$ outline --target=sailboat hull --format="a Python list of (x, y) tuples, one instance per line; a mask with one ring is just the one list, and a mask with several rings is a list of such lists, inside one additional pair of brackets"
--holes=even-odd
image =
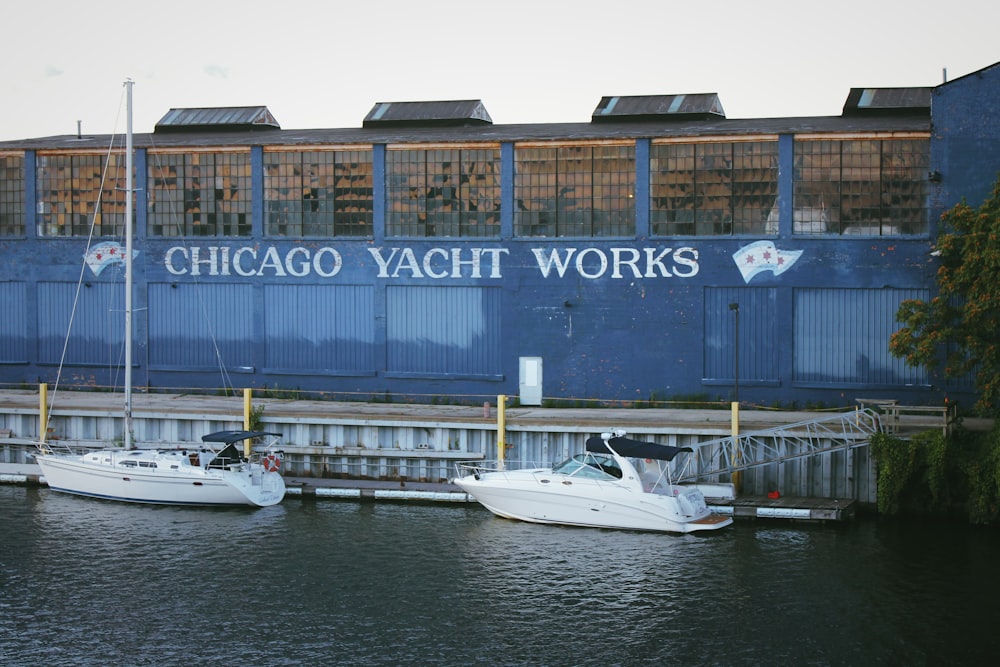
[(246, 464), (230, 470), (193, 467), (173, 469), (127, 469), (122, 466), (120, 452), (107, 452), (110, 464), (88, 462), (85, 456), (54, 454), (37, 454), (36, 459), (41, 468), (44, 480), (52, 490), (79, 495), (136, 503), (208, 506), (268, 506), (280, 503), (285, 494), (285, 485), (280, 473), (268, 471), (258, 464)]

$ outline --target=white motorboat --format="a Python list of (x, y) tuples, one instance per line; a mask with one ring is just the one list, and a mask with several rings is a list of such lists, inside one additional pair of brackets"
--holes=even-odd
[[(149, 449), (135, 448), (132, 441), (132, 379), (133, 203), (132, 80), (125, 82), (127, 91), (126, 182), (126, 199), (124, 222), (125, 248), (120, 254), (117, 249), (111, 254), (125, 264), (124, 353), (124, 431), (121, 443), (109, 443), (100, 451), (74, 450), (64, 444), (54, 445), (42, 437), (35, 458), (49, 487), (57, 491), (129, 502), (192, 505), (241, 505), (264, 506), (276, 504), (285, 497), (285, 484), (279, 472), (280, 452), (270, 445), (254, 452), (246, 445), (241, 453), (235, 443), (278, 434), (249, 431), (225, 431), (203, 436), (203, 447), (179, 446), (168, 449)], [(47, 424), (42, 424), (42, 433), (47, 434)]]
[[(254, 431), (223, 431), (202, 436), (203, 446), (162, 449), (106, 449), (76, 453), (62, 445), (45, 444), (36, 457), (49, 488), (58, 491), (120, 501), (158, 504), (215, 506), (230, 505), (270, 506), (281, 502), (285, 494), (284, 480), (279, 472), (281, 451), (275, 448), (274, 438), (280, 434)], [(252, 457), (246, 457), (238, 443), (271, 436), (271, 444), (259, 449)]]
[[(618, 430), (587, 439), (584, 453), (577, 454), (555, 466), (510, 470), (480, 463), (458, 463), (459, 475), (453, 482), (497, 516), (530, 522), (590, 527), (685, 533), (719, 529), (732, 524), (732, 517), (713, 513), (707, 505), (703, 485), (674, 483), (670, 464), (677, 455), (693, 450), (627, 439), (624, 431)], [(722, 495), (732, 496), (732, 486), (715, 484), (713, 489), (728, 488)]]

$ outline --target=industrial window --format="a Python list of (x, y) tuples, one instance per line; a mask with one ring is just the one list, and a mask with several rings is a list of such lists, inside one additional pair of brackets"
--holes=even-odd
[(122, 235), (125, 215), (125, 155), (111, 153), (107, 155), (89, 154), (39, 155), (37, 162), (37, 219), (39, 236), (51, 237), (89, 236), (92, 222), (94, 236)]
[(404, 149), (387, 151), (387, 196), (388, 202), (386, 235), (392, 237), (498, 237), (500, 232), (500, 206), (499, 149), (495, 147), (451, 149)]
[(148, 228), (151, 236), (173, 237), (178, 236), (250, 236), (252, 227), (251, 206), (251, 169), (249, 153), (156, 153), (151, 151), (148, 156), (149, 185), (148, 200)]
[(927, 181), (929, 162), (929, 141), (924, 139), (875, 140), (796, 140), (795, 145), (794, 182), (794, 233), (806, 235), (829, 234), (850, 234), (882, 236), (926, 234), (928, 230)]
[(23, 156), (0, 156), (0, 236), (24, 236), (24, 189), (25, 183), (23, 171)]
[(372, 150), (315, 151), (307, 152), (277, 151), (264, 153), (264, 200), (267, 234), (274, 236), (372, 237), (373, 197)]
[(635, 145), (601, 145), (592, 146), (515, 147), (515, 235), (523, 237), (542, 236), (569, 237), (635, 236), (634, 196), (635, 174)]
[(749, 141), (743, 142), (666, 143), (652, 145), (650, 157), (650, 218), (652, 234), (662, 236), (723, 236), (745, 234), (773, 234), (777, 232), (776, 216), (772, 214), (777, 197), (778, 159), (777, 141)]

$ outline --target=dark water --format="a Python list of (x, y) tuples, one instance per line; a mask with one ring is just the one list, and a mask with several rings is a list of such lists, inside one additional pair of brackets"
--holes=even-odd
[(742, 522), (716, 535), (680, 536), (538, 526), (497, 519), (477, 506), (425, 505), (289, 499), (279, 506), (260, 510), (217, 510), (136, 506), (63, 496), (44, 489), (0, 486), (0, 665), (895, 665), (990, 664), (998, 652), (1000, 533), (960, 526), (861, 519), (845, 526)]

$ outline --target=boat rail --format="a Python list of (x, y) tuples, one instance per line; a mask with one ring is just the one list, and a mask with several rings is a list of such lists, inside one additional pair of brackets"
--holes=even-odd
[(528, 469), (541, 468), (552, 468), (552, 462), (522, 461), (514, 461), (506, 460), (502, 462), (498, 460), (465, 460), (454, 463), (456, 472), (459, 477), (470, 475), (474, 475), (495, 472), (505, 472)]
[[(32, 457), (35, 452), (49, 454), (80, 456), (90, 452), (108, 449), (106, 442), (97, 440), (57, 440), (41, 442), (30, 440), (15, 440), (12, 444), (25, 445), (27, 457)], [(249, 463), (261, 463), (266, 457), (274, 455), (283, 458), (285, 453), (277, 446), (275, 441), (265, 445), (255, 444), (249, 457), (242, 457), (238, 460), (226, 460), (208, 467), (213, 468), (238, 469)], [(176, 443), (172, 446), (164, 446), (153, 443), (135, 443), (132, 451), (141, 450), (166, 451), (171, 450), (201, 452), (213, 452), (212, 448), (200, 443), (192, 442), (186, 445)]]
[(34, 447), (36, 451), (41, 453), (63, 455), (82, 455), (92, 451), (96, 451), (107, 448), (107, 443), (103, 441), (73, 440), (54, 440), (45, 442), (33, 441), (28, 442), (28, 454), (31, 454), (30, 448)]

